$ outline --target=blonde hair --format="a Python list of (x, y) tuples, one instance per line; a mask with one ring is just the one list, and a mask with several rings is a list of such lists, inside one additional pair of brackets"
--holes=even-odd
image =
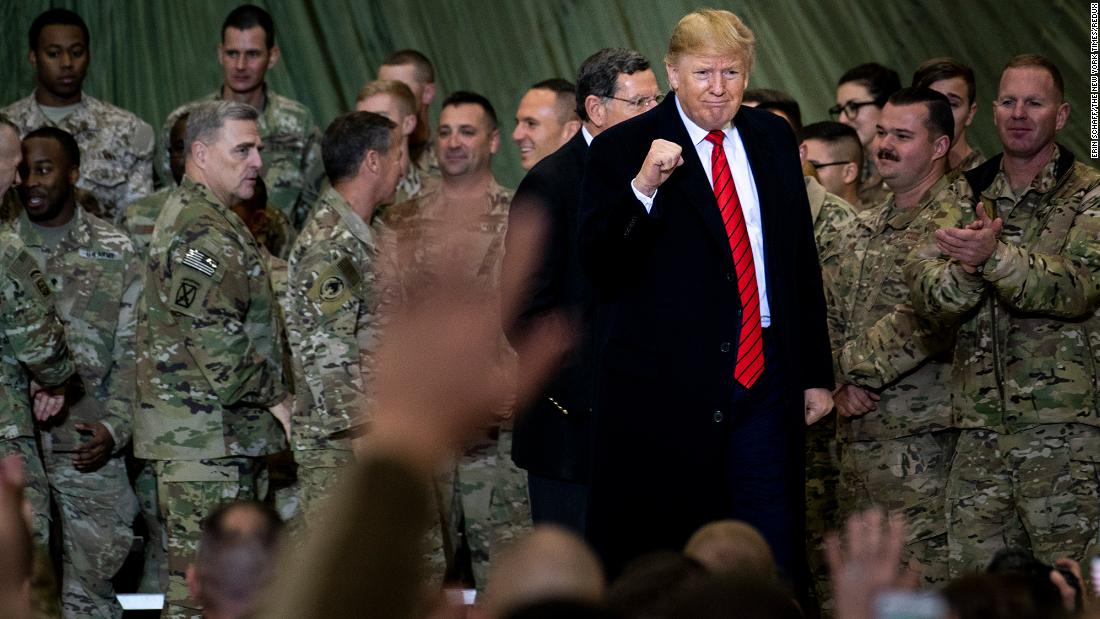
[(396, 80), (375, 80), (364, 85), (357, 96), (356, 103), (360, 102), (372, 96), (383, 94), (393, 96), (397, 101), (403, 116), (411, 115), (416, 113), (416, 99), (410, 88), (403, 82)]
[(712, 9), (701, 9), (685, 15), (678, 23), (671, 36), (665, 60), (665, 64), (674, 64), (682, 54), (705, 55), (717, 54), (730, 55), (744, 61), (746, 74), (752, 71), (755, 58), (755, 36), (736, 14), (728, 11)]

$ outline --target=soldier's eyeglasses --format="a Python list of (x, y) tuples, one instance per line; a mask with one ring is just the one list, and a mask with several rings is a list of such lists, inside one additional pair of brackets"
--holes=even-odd
[(860, 109), (865, 106), (875, 104), (874, 100), (860, 102), (854, 101), (849, 101), (841, 105), (836, 105), (828, 109), (830, 116), (834, 118), (838, 118), (842, 110), (849, 120), (853, 120), (858, 114)]
[(659, 104), (664, 99), (664, 95), (660, 94), (651, 97), (639, 97), (632, 99), (628, 99), (611, 96), (607, 96), (606, 98), (624, 102), (632, 108), (636, 110), (643, 109)]

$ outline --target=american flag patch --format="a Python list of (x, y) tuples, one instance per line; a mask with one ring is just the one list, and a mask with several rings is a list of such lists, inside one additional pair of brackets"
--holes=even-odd
[(182, 261), (183, 264), (192, 268), (209, 277), (215, 273), (218, 267), (217, 261), (198, 250), (193, 248), (189, 248), (186, 253)]

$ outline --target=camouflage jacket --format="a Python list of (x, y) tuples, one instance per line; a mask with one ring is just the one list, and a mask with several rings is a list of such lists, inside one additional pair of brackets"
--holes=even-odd
[(281, 364), (282, 343), (277, 324), (277, 308), (261, 250), (238, 217), (219, 202), (206, 187), (185, 176), (158, 218), (145, 265), (145, 287), (138, 306), (138, 390), (134, 424), (135, 456), (156, 460), (195, 460), (234, 456), (257, 456), (278, 451), (286, 445), (281, 426), (267, 408), (285, 398)]
[(818, 249), (819, 256), (823, 256), (826, 250), (836, 241), (839, 236), (854, 220), (857, 214), (856, 209), (840, 197), (830, 193), (813, 177), (807, 176), (805, 180), (807, 194), (814, 226), (814, 234)]
[(408, 302), (410, 293), (423, 289), (431, 279), (438, 277), (432, 266), (445, 263), (462, 265), (469, 275), (484, 283), (486, 292), (496, 293), (512, 192), (492, 180), (488, 189), (483, 209), (472, 212), (461, 213), (444, 199), (442, 182), (419, 197), (388, 209), (380, 218), (383, 229), (384, 269), (395, 277), (387, 279), (396, 283), (397, 289), (386, 291), (396, 294), (395, 300)]
[[(81, 149), (80, 176), (76, 184), (94, 196), (98, 205), (84, 205), (107, 221), (113, 221), (117, 212), (133, 201), (152, 192), (153, 188), (152, 163), (154, 136), (152, 127), (132, 113), (92, 97), (84, 92), (76, 110), (55, 126), (72, 134)], [(19, 126), (23, 134), (45, 125), (53, 125), (41, 109), (33, 93), (0, 111)]]
[(960, 199), (953, 226), (972, 222), (977, 197), (1005, 223), (995, 250), (979, 273), (967, 274), (957, 262), (943, 258), (931, 243), (917, 250), (907, 272), (913, 304), (920, 314), (936, 321), (959, 323), (951, 385), (956, 425), (966, 428), (986, 428), (1007, 434), (1047, 423), (1083, 423), (1099, 427), (1097, 376), (1100, 352), (1100, 172), (1075, 160), (1073, 154), (1059, 145), (1049, 163), (1019, 195), (1013, 192), (998, 156), (961, 176), (955, 186)]
[(374, 270), (378, 249), (374, 233), (335, 189), (329, 187), (322, 195), (292, 251), (288, 265), (287, 330), (292, 352), (296, 390), (292, 431), (292, 449), (299, 450), (334, 448), (350, 449), (349, 431), (363, 422), (370, 402), (370, 372), (380, 336), (379, 299)]
[(133, 202), (120, 212), (117, 219), (118, 225), (130, 238), (137, 253), (144, 258), (146, 254), (156, 220), (176, 186), (172, 185), (158, 190), (152, 194), (139, 199)]
[(838, 384), (855, 384), (880, 394), (877, 410), (857, 418), (838, 418), (838, 438), (847, 441), (891, 439), (951, 427), (949, 387), (951, 336), (937, 331), (934, 325), (917, 317), (908, 302), (910, 294), (903, 272), (911, 251), (926, 240), (933, 231), (952, 222), (957, 208), (950, 177), (945, 176), (932, 186), (913, 209), (899, 209), (892, 193), (880, 207), (863, 211), (841, 239), (825, 255), (821, 263), (834, 294), (827, 316), (834, 341), (839, 344), (833, 352)]
[[(403, 303), (415, 302), (416, 291), (430, 290), (442, 277), (437, 270), (441, 265), (462, 270), (459, 277), (473, 279), (481, 289), (477, 292), (499, 297), (500, 272), (512, 192), (492, 180), (487, 190), (483, 204), (461, 211), (443, 197), (443, 182), (420, 197), (393, 207), (380, 216), (380, 278), (388, 284), (382, 292), (382, 316), (388, 316)], [(501, 355), (509, 360), (508, 371), (514, 371), (514, 356), (502, 331), (500, 338)], [(511, 405), (499, 412), (504, 415), (510, 411)]]
[(38, 264), (14, 231), (5, 226), (0, 228), (0, 440), (34, 435), (30, 402), (28, 394), (28, 373), (45, 386), (58, 386), (73, 374), (75, 369), (65, 338), (64, 329), (54, 309), (52, 293)]
[(134, 389), (134, 335), (136, 323), (135, 307), (140, 291), (140, 263), (132, 244), (120, 230), (78, 207), (70, 230), (55, 249), (46, 247), (36, 229), (24, 215), (16, 223), (17, 231), (45, 274), (54, 296), (57, 310), (65, 326), (66, 337), (85, 388), (89, 407), (77, 406), (70, 409), (70, 415), (49, 426), (51, 438), (59, 443), (70, 444), (82, 441), (72, 426), (76, 421), (104, 423), (114, 438), (116, 450), (122, 450), (130, 440)]
[[(277, 94), (265, 86), (265, 104), (257, 121), (259, 133), (264, 147), (262, 154), (264, 164), (263, 177), (267, 188), (269, 201), (285, 214), (296, 228), (300, 228), (317, 196), (323, 174), (320, 147), (320, 132), (310, 111), (301, 103)], [(170, 129), (178, 117), (190, 106), (201, 102), (221, 99), (221, 88), (205, 97), (181, 106), (169, 114), (160, 133), (161, 145), (168, 144)], [(172, 182), (166, 147), (157, 149), (155, 162), (158, 175), (166, 184)]]
[(981, 150), (976, 147), (972, 147), (970, 154), (962, 160), (956, 170), (959, 171), (966, 171), (974, 168), (982, 164), (987, 160)]

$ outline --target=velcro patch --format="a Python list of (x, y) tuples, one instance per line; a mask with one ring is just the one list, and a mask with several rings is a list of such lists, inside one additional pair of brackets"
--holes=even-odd
[(174, 305), (183, 309), (190, 309), (197, 299), (197, 295), (199, 288), (199, 284), (193, 280), (185, 277), (181, 278), (174, 293)]
[(208, 277), (212, 277), (217, 271), (219, 267), (218, 262), (211, 257), (199, 250), (194, 248), (188, 248), (181, 263), (198, 271)]
[(45, 298), (50, 297), (52, 293), (50, 288), (46, 281), (42, 272), (37, 269), (33, 269), (29, 275), (29, 277), (40, 294)]
[(80, 248), (78, 252), (80, 256), (86, 259), (99, 260), (121, 260), (121, 255), (117, 252), (106, 250), (94, 250), (86, 248)]
[(350, 260), (345, 258), (335, 265), (328, 268), (320, 273), (306, 294), (307, 298), (317, 304), (322, 314), (327, 316), (341, 308), (353, 294), (354, 288), (359, 283), (359, 276)]

